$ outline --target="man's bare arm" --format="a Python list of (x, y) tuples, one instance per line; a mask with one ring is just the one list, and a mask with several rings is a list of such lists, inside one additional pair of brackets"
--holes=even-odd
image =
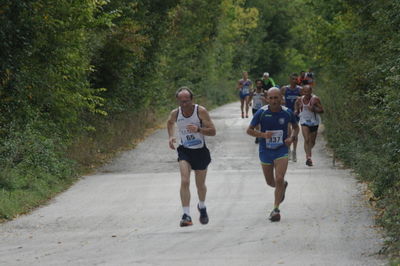
[(281, 99), (281, 104), (284, 105), (286, 104), (285, 93), (286, 95), (286, 88), (288, 87), (284, 86), (279, 90), (281, 90), (282, 100)]
[(202, 122), (202, 126), (197, 131), (206, 136), (215, 136), (216, 134), (216, 129), (212, 121), (208, 112), (204, 107), (200, 106), (199, 107), (198, 112), (199, 110), (199, 116)]
[(259, 138), (271, 138), (273, 133), (271, 132), (262, 132), (258, 130), (256, 130), (256, 126), (252, 126), (250, 125), (247, 130), (246, 133), (251, 136)]
[(301, 97), (298, 97), (295, 103), (295, 108), (294, 113), (295, 115), (299, 115), (300, 111), (300, 105)]
[(169, 141), (169, 146), (171, 149), (175, 149), (175, 148), (174, 144), (176, 143), (175, 132), (175, 124), (177, 116), (178, 110), (179, 109), (174, 109), (170, 114), (167, 122), (167, 126)]
[(316, 96), (315, 101), (313, 104), (313, 111), (317, 113), (323, 113), (324, 111), (324, 110), (321, 103), (320, 99), (317, 97)]

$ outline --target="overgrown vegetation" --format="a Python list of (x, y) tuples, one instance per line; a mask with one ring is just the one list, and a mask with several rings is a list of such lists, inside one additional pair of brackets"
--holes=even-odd
[[(9, 219), (36, 206), (67, 186), (81, 173), (103, 161), (118, 149), (132, 145), (132, 139), (141, 137), (146, 129), (165, 119), (168, 111), (175, 105), (174, 93), (178, 87), (185, 85), (193, 88), (199, 102), (210, 108), (235, 99), (235, 80), (239, 78), (241, 71), (249, 68), (257, 58), (252, 51), (251, 34), (269, 19), (262, 19), (263, 12), (251, 5), (247, 6), (244, 0), (129, 0), (97, 1), (81, 0), (72, 2), (64, 0), (57, 1), (45, 0), (18, 1), (4, 0), (0, 5), (0, 101), (0, 219)], [(253, 56), (242, 57), (244, 51)]]
[(299, 26), (304, 34), (299, 36), (299, 40), (303, 45), (303, 50), (318, 70), (319, 82), (317, 92), (323, 99), (326, 111), (324, 122), (329, 143), (339, 158), (356, 171), (362, 180), (367, 180), (382, 213), (377, 222), (387, 229), (388, 239), (386, 251), (395, 257), (400, 257), (400, 113), (399, 87), (400, 83), (400, 62), (399, 58), (400, 44), (400, 15), (398, 11), (400, 3), (396, 1), (355, 1), (347, 0), (325, 1), (297, 1), (303, 8), (303, 19)]

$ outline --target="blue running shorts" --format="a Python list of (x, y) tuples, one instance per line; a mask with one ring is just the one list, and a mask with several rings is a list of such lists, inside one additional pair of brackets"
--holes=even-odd
[(263, 150), (259, 152), (259, 157), (262, 164), (267, 165), (272, 165), (274, 161), (280, 159), (284, 158), (288, 158), (288, 148), (286, 145), (282, 145), (282, 146), (276, 149), (269, 149)]
[(248, 93), (244, 93), (241, 91), (240, 90), (239, 95), (240, 99), (244, 99), (245, 97), (251, 95)]

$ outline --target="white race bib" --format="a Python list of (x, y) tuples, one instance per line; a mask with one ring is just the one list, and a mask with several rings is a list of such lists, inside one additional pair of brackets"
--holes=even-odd
[(266, 148), (271, 149), (276, 149), (284, 144), (283, 135), (283, 130), (272, 130), (270, 131), (265, 131), (268, 132), (272, 132), (272, 137), (268, 139), (266, 139)]
[(316, 125), (320, 124), (318, 122), (315, 114), (309, 110), (311, 108), (307, 107), (303, 107), (307, 110), (306, 111), (302, 113), (303, 123), (310, 126)]
[(248, 86), (243, 86), (242, 89), (242, 93), (244, 94), (248, 94), (250, 91), (250, 87)]
[(183, 146), (189, 148), (193, 146), (199, 145), (203, 142), (201, 138), (199, 133), (194, 133), (190, 132), (186, 129), (182, 130), (180, 132), (182, 143)]

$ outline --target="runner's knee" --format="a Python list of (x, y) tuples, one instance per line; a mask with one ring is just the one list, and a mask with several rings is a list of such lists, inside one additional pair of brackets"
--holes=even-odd
[(283, 186), (284, 182), (284, 176), (277, 175), (275, 181), (277, 186)]
[(190, 186), (190, 182), (189, 179), (182, 179), (181, 182), (181, 187), (189, 188), (188, 187)]
[(267, 185), (272, 186), (270, 187), (275, 187), (275, 182), (273, 180), (267, 179), (266, 178)]
[(207, 189), (206, 185), (204, 184), (196, 184), (197, 190), (202, 191), (206, 191)]

